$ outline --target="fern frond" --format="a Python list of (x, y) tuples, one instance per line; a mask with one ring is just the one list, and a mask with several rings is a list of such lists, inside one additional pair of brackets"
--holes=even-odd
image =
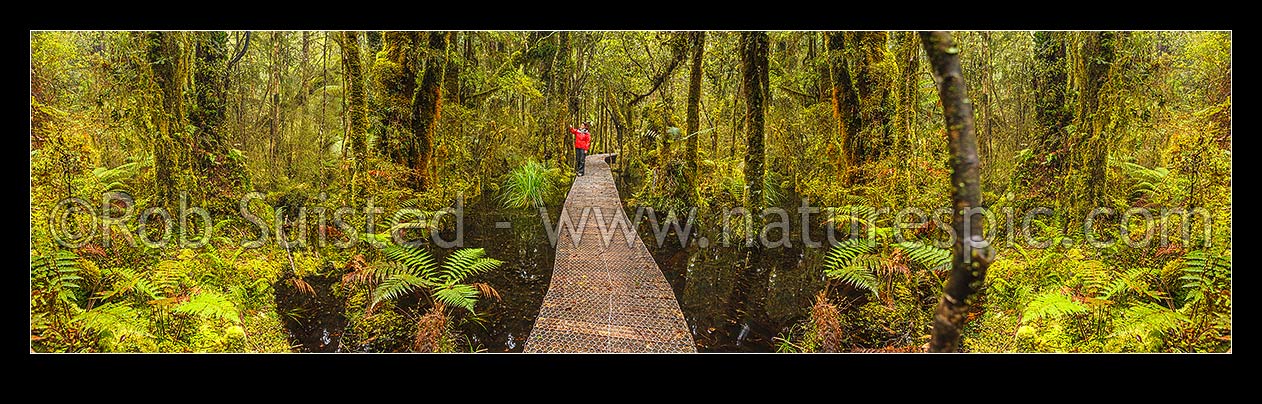
[(880, 258), (869, 254), (863, 254), (846, 261), (843, 265), (832, 266), (829, 261), (825, 263), (826, 268), (825, 275), (829, 278), (834, 279), (853, 286), (858, 289), (865, 290), (871, 292), (875, 297), (879, 298), (878, 285), (877, 279), (874, 273), (874, 268), (878, 268), (882, 265)]
[(1034, 320), (1046, 318), (1056, 319), (1069, 314), (1081, 313), (1087, 311), (1087, 308), (1072, 300), (1058, 291), (1054, 290), (1041, 294), (1028, 304), (1022, 315), (1024, 319)]
[(898, 243), (897, 247), (905, 252), (909, 261), (924, 269), (932, 271), (943, 271), (950, 269), (952, 254), (951, 250), (939, 248), (926, 243), (908, 242)]
[(1187, 317), (1177, 312), (1155, 303), (1147, 302), (1135, 304), (1125, 309), (1121, 317), (1115, 324), (1114, 331), (1111, 336), (1127, 336), (1148, 337), (1163, 333), (1167, 331), (1179, 328), (1183, 323), (1189, 321)]
[(215, 318), (236, 322), (240, 321), (239, 313), (235, 305), (223, 295), (215, 292), (204, 291), (195, 295), (188, 301), (177, 306), (172, 310), (176, 312), (195, 315), (200, 317)]
[(82, 279), (79, 274), (78, 256), (70, 251), (58, 249), (57, 253), (47, 256), (31, 256), (31, 275), (34, 282), (36, 278), (57, 296), (57, 300), (70, 305), (75, 305), (76, 292), (80, 287), (79, 283)]
[(300, 278), (295, 277), (290, 279), (291, 284), (297, 289), (298, 289), (300, 293), (304, 293), (314, 297), (316, 293), (313, 287), (307, 282)]
[(435, 274), (437, 266), (431, 254), (422, 248), (390, 246), (382, 250), (383, 254), (389, 258), (404, 265), (404, 266), (411, 275), (432, 279)]
[(849, 265), (850, 261), (861, 254), (868, 253), (874, 249), (874, 243), (868, 239), (850, 239), (834, 245), (824, 257), (824, 267), (826, 271), (843, 267)]
[(429, 287), (429, 283), (424, 279), (409, 273), (395, 274), (384, 280), (377, 287), (373, 293), (374, 299), (369, 307), (376, 307), (379, 303), (389, 300), (394, 300), (411, 292), (419, 288)]
[(476, 304), (479, 293), (477, 289), (470, 285), (456, 284), (450, 284), (435, 290), (433, 294), (435, 300), (447, 306), (464, 308), (470, 312), (474, 312), (474, 305)]
[(85, 329), (97, 332), (116, 342), (131, 337), (152, 337), (147, 328), (147, 324), (138, 311), (132, 307), (122, 303), (107, 303), (85, 312), (75, 317), (73, 321), (81, 323)]
[(438, 279), (441, 282), (451, 282), (458, 283), (463, 282), (470, 277), (496, 268), (503, 264), (503, 262), (489, 257), (485, 257), (485, 250), (481, 248), (471, 249), (466, 248), (458, 250), (450, 255), (445, 261)]
[(475, 287), (479, 292), (481, 296), (485, 296), (492, 297), (497, 300), (502, 301), (502, 298), (496, 289), (494, 289), (491, 285), (484, 283), (479, 282), (471, 284), (471, 286)]

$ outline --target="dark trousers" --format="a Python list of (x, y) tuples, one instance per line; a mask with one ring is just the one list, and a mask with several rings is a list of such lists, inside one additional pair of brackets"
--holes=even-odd
[(575, 169), (578, 174), (585, 174), (585, 158), (587, 154), (587, 150), (576, 148), (576, 162)]

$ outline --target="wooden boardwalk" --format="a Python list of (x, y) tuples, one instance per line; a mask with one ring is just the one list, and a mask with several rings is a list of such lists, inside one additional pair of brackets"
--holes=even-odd
[[(576, 178), (567, 196), (557, 228), (558, 232), (555, 264), (550, 284), (538, 317), (524, 346), (524, 352), (695, 352), (695, 345), (673, 292), (645, 245), (634, 231), (624, 211), (607, 161), (608, 153), (586, 157), (586, 176)], [(623, 229), (632, 230), (629, 239)], [(564, 227), (572, 225), (573, 234)]]

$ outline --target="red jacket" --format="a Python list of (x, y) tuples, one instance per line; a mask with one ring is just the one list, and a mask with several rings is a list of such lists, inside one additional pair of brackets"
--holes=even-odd
[(590, 142), (590, 136), (589, 132), (585, 130), (581, 130), (573, 128), (569, 128), (570, 132), (574, 134), (575, 138), (575, 147), (579, 149), (588, 150)]

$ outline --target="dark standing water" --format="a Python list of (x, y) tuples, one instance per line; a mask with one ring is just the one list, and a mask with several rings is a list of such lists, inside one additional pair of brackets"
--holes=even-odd
[[(488, 256), (506, 262), (497, 270), (480, 276), (474, 281), (492, 284), (503, 300), (478, 305), (487, 309), (482, 314), (486, 320), (483, 324), (466, 324), (460, 330), (476, 344), (491, 352), (520, 352), (538, 314), (551, 279), (555, 250), (550, 244), (538, 211), (503, 209), (484, 196), (472, 206), (465, 207), (465, 244), (469, 247), (485, 248)], [(549, 217), (554, 221), (559, 215), (560, 205), (548, 207)], [(508, 228), (499, 228), (496, 224), (505, 222), (512, 225)]]
[[(668, 232), (663, 243), (659, 245), (653, 227), (647, 219), (639, 223), (639, 234), (674, 290), (700, 352), (775, 352), (776, 338), (807, 317), (815, 295), (825, 284), (820, 267), (825, 248), (806, 248), (802, 242), (800, 216), (795, 208), (787, 209), (790, 221), (789, 238), (791, 246), (771, 248), (753, 252), (741, 247), (740, 240), (734, 240), (726, 247), (721, 242), (721, 229), (714, 225), (698, 228), (683, 248), (673, 228)], [(811, 217), (810, 236), (812, 241), (823, 242), (826, 236), (817, 213)], [(618, 187), (624, 198), (633, 187), (619, 176)], [(780, 230), (773, 230), (767, 235), (770, 241), (780, 240)], [(628, 217), (635, 217), (636, 206), (626, 206)], [(697, 237), (704, 237), (708, 242), (704, 248), (699, 245)]]
[[(550, 244), (537, 210), (513, 210), (500, 208), (491, 198), (483, 197), (464, 207), (464, 248), (485, 248), (488, 256), (505, 262), (500, 268), (470, 280), (490, 284), (503, 300), (486, 297), (478, 305), (481, 322), (463, 322), (458, 330), (469, 339), (467, 347), (493, 352), (521, 352), (540, 308), (550, 280), (555, 250)], [(347, 324), (344, 301), (333, 294), (333, 287), (342, 280), (339, 275), (306, 276), (305, 281), (315, 290), (315, 296), (301, 291), (286, 277), (275, 284), (277, 306), (292, 341), (303, 352), (342, 352), (341, 336)], [(561, 208), (558, 204), (547, 209), (554, 222)], [(443, 240), (456, 240), (455, 231), (446, 231), (441, 234)], [(404, 299), (403, 305), (413, 307), (424, 302)], [(447, 255), (448, 251), (435, 251), (438, 260)], [(329, 273), (342, 273), (330, 269)]]

